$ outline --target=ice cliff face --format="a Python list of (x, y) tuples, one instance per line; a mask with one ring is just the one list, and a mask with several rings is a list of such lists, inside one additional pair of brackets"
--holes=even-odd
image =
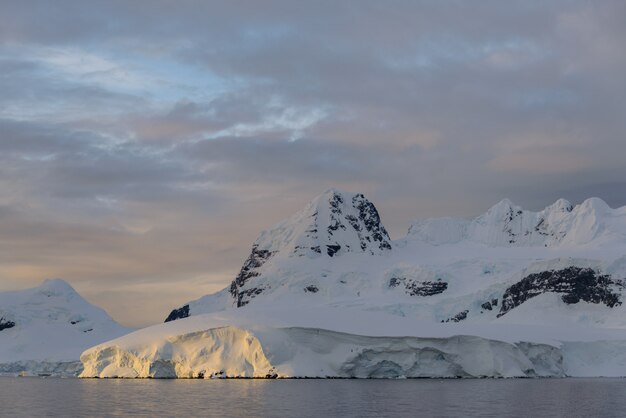
[(122, 338), (115, 343), (95, 347), (85, 352), (81, 357), (84, 367), (81, 377), (204, 378), (251, 377), (274, 378), (294, 377), (341, 378), (498, 377), (562, 377), (567, 374), (563, 366), (563, 355), (557, 347), (544, 344), (522, 343), (514, 344), (469, 336), (458, 336), (446, 338), (386, 337), (370, 337), (310, 328), (263, 328), (254, 331), (231, 326), (196, 332), (163, 339), (152, 337), (149, 344), (134, 343)]
[(0, 293), (0, 373), (16, 374), (23, 372), (34, 374), (72, 374), (80, 370), (78, 361), (81, 351), (93, 345), (123, 335), (131, 330), (119, 325), (102, 310), (88, 303), (66, 282), (57, 279), (46, 281), (38, 287), (19, 291)]

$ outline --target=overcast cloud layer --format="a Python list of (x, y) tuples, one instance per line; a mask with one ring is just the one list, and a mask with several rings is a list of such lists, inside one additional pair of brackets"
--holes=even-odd
[(575, 203), (594, 195), (614, 206), (626, 205), (626, 1), (341, 1), (317, 2), (219, 1), (4, 1), (0, 2), (0, 291), (35, 286), (44, 278), (62, 277), (124, 324), (138, 326), (162, 321), (172, 307), (223, 287), (235, 276), (258, 232), (304, 206), (307, 201), (329, 187), (362, 192), (376, 204), (393, 237), (402, 236), (413, 218), (477, 215), (506, 196), (528, 209), (540, 209), (562, 196)]

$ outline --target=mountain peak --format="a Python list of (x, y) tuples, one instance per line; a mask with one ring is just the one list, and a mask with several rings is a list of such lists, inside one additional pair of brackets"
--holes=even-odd
[(581, 211), (593, 211), (602, 213), (610, 210), (611, 209), (607, 203), (603, 199), (596, 197), (586, 199), (580, 206)]
[(48, 291), (56, 293), (76, 293), (75, 289), (66, 281), (58, 278), (52, 279), (47, 279), (43, 281), (41, 285), (38, 286), (39, 289)]
[(547, 212), (570, 212), (573, 210), (573, 206), (568, 200), (561, 198), (549, 206), (544, 210)]
[(490, 214), (495, 216), (499, 216), (507, 214), (512, 210), (521, 210), (521, 208), (513, 204), (512, 200), (505, 198), (500, 201), (487, 210), (486, 215)]
[(307, 256), (311, 258), (321, 256), (333, 257), (348, 252), (368, 252), (374, 255), (391, 248), (391, 241), (374, 205), (361, 194), (342, 192), (335, 189), (328, 189), (308, 203), (305, 208), (286, 220), (261, 233), (255, 242), (254, 247), (262, 251), (291, 256)]
[(305, 208), (286, 220), (261, 233), (253, 245), (251, 253), (240, 272), (231, 285), (230, 292), (237, 301), (238, 306), (244, 305), (259, 289), (248, 286), (249, 280), (262, 274), (262, 268), (269, 261), (277, 258), (294, 257), (304, 257), (311, 258), (326, 257), (331, 258), (340, 256), (346, 253), (367, 253), (373, 255), (381, 254), (391, 249), (391, 240), (374, 205), (361, 194), (342, 192), (335, 189), (328, 189), (308, 203)]
[(335, 188), (332, 187), (327, 189), (320, 194), (315, 198), (312, 200), (314, 200), (328, 196), (329, 197), (336, 195), (343, 195), (350, 194), (346, 192), (339, 190)]

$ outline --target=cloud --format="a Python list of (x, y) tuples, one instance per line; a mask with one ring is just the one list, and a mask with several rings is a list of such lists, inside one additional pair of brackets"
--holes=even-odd
[(504, 3), (494, 0), (471, 2), (332, 2), (250, 1), (210, 2), (157, 0), (149, 4), (121, 1), (86, 2), (62, 0), (55, 2), (2, 2), (0, 11), (0, 290), (32, 286), (46, 277), (63, 277), (125, 324), (140, 325), (161, 321), (169, 309), (227, 284), (237, 272), (258, 232), (302, 207), (312, 197), (330, 186), (363, 192), (375, 202), (393, 236), (402, 236), (412, 219), (443, 215), (474, 216), (505, 196), (535, 210), (563, 196), (575, 202), (596, 194), (615, 206), (626, 204), (625, 169), (626, 58), (624, 48), (626, 9), (620, 0), (592, 4), (582, 1)]

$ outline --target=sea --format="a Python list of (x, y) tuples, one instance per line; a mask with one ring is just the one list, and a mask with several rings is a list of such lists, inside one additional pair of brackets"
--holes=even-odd
[(306, 379), (262, 380), (258, 379), (178, 380), (141, 379), (137, 380), (16, 377), (0, 377), (0, 417), (268, 417), (338, 417), (342, 418), (387, 417), (626, 417), (626, 379), (583, 378), (547, 379), (410, 379), (406, 380)]

